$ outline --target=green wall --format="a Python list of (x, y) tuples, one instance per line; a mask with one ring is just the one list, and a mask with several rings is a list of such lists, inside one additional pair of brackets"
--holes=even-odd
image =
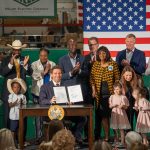
[[(58, 59), (62, 56), (68, 53), (68, 50), (66, 49), (48, 49), (49, 51), (49, 57), (48, 58), (56, 63), (58, 63)], [(38, 60), (39, 56), (39, 50), (41, 49), (35, 48), (27, 48), (22, 50), (22, 55), (25, 56), (29, 55), (30, 57), (30, 61), (32, 62)]]

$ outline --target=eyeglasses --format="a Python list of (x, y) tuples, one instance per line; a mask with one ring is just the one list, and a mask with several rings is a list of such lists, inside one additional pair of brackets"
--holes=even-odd
[(89, 47), (97, 45), (99, 43), (94, 43), (96, 44), (89, 44)]

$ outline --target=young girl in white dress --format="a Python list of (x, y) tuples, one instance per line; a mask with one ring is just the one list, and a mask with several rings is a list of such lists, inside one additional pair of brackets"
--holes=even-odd
[(25, 105), (26, 103), (26, 99), (25, 95), (22, 95), (26, 92), (27, 86), (26, 88), (26, 84), (23, 79), (17, 78), (13, 78), (15, 79), (9, 79), (7, 83), (7, 87), (9, 92), (10, 92), (8, 100), (9, 105), (10, 109), (9, 115), (10, 123), (10, 129), (12, 133), (14, 140), (16, 140), (18, 134), (17, 134), (19, 127), (19, 107), (20, 109), (21, 105)]
[(111, 115), (111, 119), (110, 128), (114, 129), (115, 133), (115, 142), (119, 143), (119, 137), (118, 130), (120, 130), (121, 138), (121, 143), (120, 145), (124, 146), (124, 140), (125, 136), (124, 131), (126, 129), (130, 129), (131, 127), (125, 110), (128, 108), (129, 104), (128, 99), (127, 100), (126, 96), (122, 95), (122, 85), (118, 82), (117, 81), (114, 85), (114, 95), (111, 95), (109, 99), (109, 106), (112, 110)]
[(132, 95), (135, 99), (136, 100), (134, 109), (138, 111), (139, 111), (137, 121), (135, 130), (140, 133), (141, 133), (141, 134), (143, 138), (143, 144), (147, 145), (148, 147), (149, 143), (147, 137), (147, 135), (146, 134), (150, 132), (150, 103), (146, 98), (147, 90), (143, 88), (138, 88), (134, 90)]

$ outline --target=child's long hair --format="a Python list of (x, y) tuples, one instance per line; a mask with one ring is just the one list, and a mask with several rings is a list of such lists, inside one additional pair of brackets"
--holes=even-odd
[(121, 80), (123, 89), (124, 91), (124, 95), (127, 91), (127, 83), (124, 77), (124, 73), (128, 71), (128, 72), (132, 72), (132, 78), (130, 82), (130, 84), (133, 90), (134, 89), (138, 86), (137, 76), (133, 69), (129, 66), (127, 66), (125, 67), (124, 68), (121, 75)]

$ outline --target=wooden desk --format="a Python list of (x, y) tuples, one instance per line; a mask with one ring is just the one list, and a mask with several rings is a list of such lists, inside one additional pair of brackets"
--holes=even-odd
[[(65, 114), (65, 116), (87, 116), (89, 117), (88, 122), (88, 135), (89, 148), (90, 150), (92, 149), (93, 141), (93, 120), (92, 116), (93, 110), (93, 106), (91, 105), (74, 105), (70, 106), (66, 105), (60, 105), (64, 108)], [(24, 143), (23, 139), (24, 133), (23, 134), (24, 128), (24, 121), (23, 123), (24, 117), (31, 116), (47, 116), (48, 114), (48, 112), (49, 106), (32, 105), (28, 105), (20, 108), (19, 125), (19, 140), (20, 148), (23, 149), (23, 143)]]

